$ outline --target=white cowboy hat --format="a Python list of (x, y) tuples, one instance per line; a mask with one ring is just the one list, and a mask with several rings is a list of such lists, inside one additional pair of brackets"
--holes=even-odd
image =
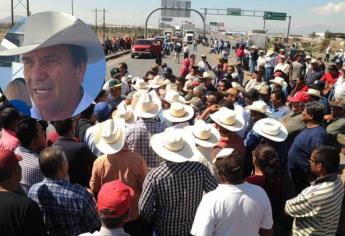
[(158, 75), (156, 76), (151, 80), (149, 82), (148, 86), (151, 88), (155, 89), (165, 85), (164, 78), (162, 76)]
[(183, 129), (177, 129), (173, 127), (169, 127), (164, 132), (157, 134), (152, 135), (150, 139), (150, 144), (155, 153), (164, 159), (173, 162), (179, 163), (189, 161), (197, 161), (198, 157), (196, 149), (194, 144), (191, 140), (186, 137), (188, 137), (185, 133)]
[(245, 89), (237, 82), (231, 82), (231, 84), (232, 88), (233, 88), (243, 93), (245, 93)]
[(270, 82), (281, 86), (284, 87), (288, 86), (287, 85), (287, 84), (283, 78), (279, 77), (275, 77), (272, 81), (271, 79)]
[(255, 132), (264, 137), (273, 141), (277, 142), (281, 142), (285, 140), (288, 136), (288, 132), (284, 125), (280, 122), (274, 119), (270, 118), (263, 118), (265, 119), (261, 119), (254, 124), (253, 129)]
[(309, 88), (307, 92), (308, 95), (313, 96), (320, 97), (321, 99), (321, 94), (319, 90), (315, 89)]
[(56, 12), (39, 12), (28, 17), (24, 29), (24, 38), (23, 45), (19, 47), (6, 50), (0, 51), (0, 56), (8, 56), (24, 54), (35, 50), (52, 46), (64, 44), (75, 45), (82, 47), (86, 50), (88, 57), (88, 63), (93, 63), (105, 58), (104, 57), (104, 53), (100, 45), (100, 42), (97, 36), (89, 26), (79, 19), (66, 13)]
[(220, 159), (229, 157), (229, 155), (230, 155), (236, 150), (232, 148), (222, 148), (217, 154), (214, 160), (213, 159), (213, 164), (215, 163), (217, 159)]
[(166, 110), (163, 110), (162, 114), (164, 118), (166, 118), (168, 121), (176, 123), (187, 121), (191, 119), (194, 115), (194, 110), (191, 106), (182, 104), (183, 103), (176, 102), (172, 102), (170, 108)]
[(211, 71), (207, 71), (203, 72), (203, 74), (202, 78), (210, 78), (212, 80), (216, 79), (215, 78), (215, 74)]
[(252, 104), (252, 105), (247, 106), (246, 109), (256, 111), (263, 114), (270, 115), (272, 114), (270, 110), (268, 108), (267, 104), (264, 102), (260, 100), (258, 101), (254, 101)]
[(144, 79), (138, 78), (140, 79), (136, 79), (136, 81), (134, 85), (131, 86), (137, 91), (141, 91), (145, 92), (149, 91), (150, 87), (148, 85), (145, 81)]
[(189, 134), (190, 133), (193, 137), (195, 143), (203, 147), (213, 147), (217, 145), (219, 143), (220, 139), (220, 135), (219, 131), (215, 128), (213, 124), (208, 124), (204, 122), (205, 121), (198, 119), (200, 120), (195, 120), (195, 122), (193, 126), (189, 126), (185, 127), (185, 128)]
[(136, 117), (131, 106), (127, 106), (124, 102), (123, 100), (117, 107), (117, 109), (113, 112), (112, 117), (114, 119), (124, 119), (127, 124), (133, 123), (136, 119)]
[(183, 90), (183, 91), (188, 92), (188, 88), (191, 87), (193, 82), (191, 81), (193, 80), (187, 80), (184, 85)]
[(177, 102), (185, 104), (186, 102), (185, 98), (180, 95), (177, 91), (173, 90), (166, 90), (166, 93), (164, 99), (166, 101), (169, 103)]
[(244, 122), (243, 120), (237, 111), (231, 110), (225, 107), (221, 107), (218, 111), (210, 115), (210, 118), (219, 125), (226, 129), (231, 131), (236, 132), (244, 128)]
[(273, 49), (269, 49), (266, 54), (266, 56), (270, 56), (274, 54), (274, 50)]
[(118, 152), (123, 148), (125, 140), (125, 124), (123, 119), (118, 119), (116, 120), (110, 119), (107, 120), (101, 123), (96, 124), (96, 126), (94, 130), (94, 141), (96, 146), (102, 153), (107, 154), (114, 154)]
[(171, 83), (171, 82), (172, 81), (168, 80), (170, 83), (167, 83), (165, 88), (167, 92), (168, 91), (177, 91), (177, 85), (175, 83)]
[(137, 117), (148, 118), (152, 118), (156, 116), (157, 116), (161, 109), (161, 102), (155, 91), (152, 91), (148, 93), (141, 93), (139, 98), (135, 105), (134, 112), (134, 113)]

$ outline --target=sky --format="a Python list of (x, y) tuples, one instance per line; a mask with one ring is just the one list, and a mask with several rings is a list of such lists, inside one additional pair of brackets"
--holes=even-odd
[[(300, 34), (304, 34), (314, 32), (323, 32), (327, 30), (334, 32), (345, 32), (345, 0), (240, 0), (192, 0), (192, 8), (203, 12), (202, 8), (215, 8), (219, 9), (234, 8), (239, 8), (246, 10), (285, 12), (291, 16), (291, 33)], [(143, 26), (148, 15), (154, 9), (159, 8), (161, 4), (161, 0), (74, 0), (74, 15), (88, 23), (95, 24), (95, 16), (94, 9), (106, 9), (106, 24), (127, 25), (131, 24)], [(232, 16), (221, 16), (207, 15), (206, 22), (223, 22), (227, 31), (246, 31), (254, 29), (263, 29), (263, 19), (258, 17)], [(30, 0), (30, 10), (32, 14), (43, 11), (61, 11), (71, 13), (72, 0)], [(284, 21), (266, 21), (266, 28), (271, 32), (279, 32), (286, 33), (288, 26), (288, 20)], [(175, 18), (173, 23), (177, 25), (186, 20), (190, 21), (201, 27), (202, 20), (196, 13), (192, 13), (190, 18)], [(10, 0), (0, 0), (0, 19), (10, 15)], [(159, 11), (150, 16), (149, 26), (157, 27), (159, 21), (160, 13)], [(20, 3), (15, 9), (15, 15), (26, 15), (26, 9), (21, 5), (19, 0), (13, 0), (15, 4)], [(102, 23), (101, 12), (99, 15), (98, 25)], [(25, 4), (27, 0), (20, 0)]]

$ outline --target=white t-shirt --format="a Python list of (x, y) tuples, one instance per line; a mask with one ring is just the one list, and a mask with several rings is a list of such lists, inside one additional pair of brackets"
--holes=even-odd
[(215, 190), (208, 193), (204, 196), (197, 210), (191, 232), (192, 235), (199, 236), (222, 236), (226, 235), (247, 236), (259, 236), (259, 232), (260, 228), (267, 229), (271, 229), (273, 225), (271, 206), (267, 195), (261, 187), (254, 185), (245, 182), (245, 183), (237, 185), (220, 184)]
[(335, 84), (335, 91), (334, 95), (335, 99), (345, 99), (345, 75), (342, 76), (338, 78), (336, 83)]

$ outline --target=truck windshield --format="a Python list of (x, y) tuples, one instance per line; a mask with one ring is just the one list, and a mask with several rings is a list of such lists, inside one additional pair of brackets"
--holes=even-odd
[(150, 45), (153, 43), (151, 41), (147, 40), (138, 40), (136, 41), (135, 41), (134, 45)]

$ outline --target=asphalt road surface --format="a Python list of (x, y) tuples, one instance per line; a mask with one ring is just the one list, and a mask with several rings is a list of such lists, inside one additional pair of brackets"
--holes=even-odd
[[(133, 76), (143, 77), (147, 71), (151, 70), (151, 66), (155, 64), (155, 58), (131, 58), (129, 53), (128, 54), (112, 60), (107, 61), (107, 65), (106, 80), (110, 80), (110, 70), (118, 66), (119, 62), (123, 62), (127, 63), (129, 73)], [(205, 47), (200, 44), (199, 43), (197, 52), (192, 52), (192, 47), (193, 46), (189, 45), (190, 50), (190, 54), (192, 53), (196, 54), (197, 58), (197, 62), (201, 60), (201, 54), (207, 54), (207, 60), (212, 67), (217, 64), (220, 54), (209, 54), (210, 49), (209, 47)], [(172, 68), (174, 75), (178, 75), (179, 69), (183, 60), (183, 53), (180, 54), (180, 63), (178, 64), (174, 62), (174, 54), (172, 53), (163, 57), (163, 63), (167, 63), (168, 66)], [(234, 50), (231, 50), (230, 64), (234, 62)]]

